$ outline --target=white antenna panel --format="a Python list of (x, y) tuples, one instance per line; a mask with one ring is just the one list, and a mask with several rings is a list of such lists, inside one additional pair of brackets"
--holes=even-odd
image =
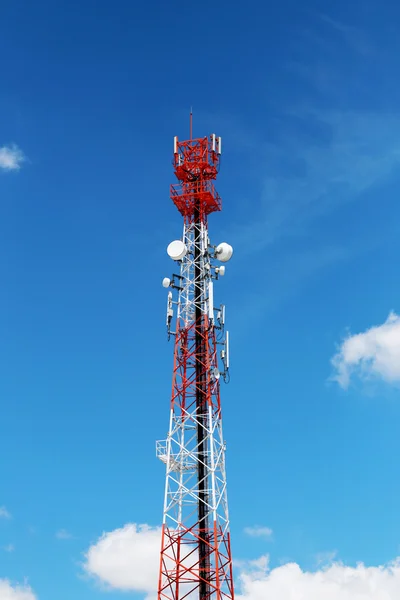
[(171, 290), (168, 294), (167, 303), (167, 314), (166, 321), (168, 328), (174, 313), (173, 312), (172, 297), (172, 293)]
[(228, 370), (230, 365), (229, 350), (229, 333), (230, 332), (226, 331), (226, 337), (225, 341), (226, 349), (226, 359), (225, 357), (226, 365), (226, 369)]
[(210, 281), (209, 286), (209, 300), (208, 304), (209, 314), (209, 319), (211, 322), (214, 318), (214, 311), (213, 300), (214, 302), (213, 293), (213, 283), (214, 282)]
[(233, 250), (232, 246), (224, 242), (221, 242), (216, 248), (216, 258), (222, 262), (226, 262), (229, 261), (233, 254)]
[(224, 276), (225, 274), (225, 266), (222, 265), (222, 266), (216, 268), (216, 271), (219, 276)]
[(167, 252), (171, 259), (176, 260), (180, 260), (186, 255), (187, 251), (186, 245), (180, 240), (175, 240), (169, 244), (167, 248)]

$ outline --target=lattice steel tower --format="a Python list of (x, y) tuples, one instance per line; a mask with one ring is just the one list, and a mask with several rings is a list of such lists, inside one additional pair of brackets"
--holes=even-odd
[(169, 432), (166, 440), (157, 443), (157, 455), (166, 465), (166, 479), (158, 594), (158, 600), (182, 600), (186, 598), (204, 600), (234, 600), (225, 464), (225, 444), (222, 431), (220, 395), (220, 381), (229, 379), (229, 336), (225, 329), (225, 307), (214, 308), (213, 282), (226, 273), (224, 264), (232, 257), (232, 247), (224, 242), (214, 247), (209, 240), (207, 222), (209, 213), (221, 210), (221, 200), (213, 185), (218, 173), (222, 139), (213, 135), (199, 139), (192, 139), (192, 125), (189, 140), (180, 143), (175, 137), (173, 164), (178, 183), (171, 186), (171, 198), (184, 219), (182, 239), (171, 242), (167, 249), (169, 255), (177, 264), (176, 273), (162, 281), (165, 288), (169, 288), (167, 304), (167, 334), (174, 337), (174, 360)]

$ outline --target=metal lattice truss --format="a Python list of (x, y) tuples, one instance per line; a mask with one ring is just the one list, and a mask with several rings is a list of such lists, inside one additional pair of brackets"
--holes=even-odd
[[(198, 224), (190, 222), (184, 225), (183, 236), (183, 241), (187, 249), (187, 254), (181, 262), (180, 276), (181, 276), (179, 297), (178, 302), (178, 322), (181, 329), (185, 329), (189, 328), (194, 324), (196, 303), (200, 303), (202, 311), (205, 315), (209, 314), (209, 293), (211, 270), (210, 256), (207, 252), (208, 246), (208, 234), (204, 222)], [(200, 268), (199, 273), (196, 278), (195, 260), (196, 246), (200, 257)]]
[[(181, 263), (175, 343), (173, 381), (169, 433), (165, 441), (157, 442), (157, 455), (166, 464), (166, 480), (163, 522), (163, 532), (159, 589), (159, 599), (178, 600), (199, 595), (198, 589), (203, 581), (208, 594), (201, 593), (201, 598), (233, 599), (233, 590), (225, 464), (225, 446), (222, 429), (216, 333), (217, 327), (213, 320), (211, 265), (206, 222), (196, 224), (187, 220), (182, 237), (188, 251)], [(200, 565), (199, 544), (206, 548), (206, 556)], [(196, 319), (197, 309), (201, 306), (201, 317)], [(199, 357), (199, 336), (201, 340), (202, 353)], [(199, 385), (203, 400), (199, 406)]]

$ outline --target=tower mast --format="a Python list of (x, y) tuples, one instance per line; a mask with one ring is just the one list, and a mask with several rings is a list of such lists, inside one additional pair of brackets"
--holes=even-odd
[(157, 455), (166, 465), (166, 477), (158, 594), (158, 600), (182, 600), (188, 597), (203, 600), (234, 600), (225, 464), (225, 443), (223, 439), (220, 396), (220, 380), (229, 381), (229, 336), (225, 329), (225, 308), (222, 304), (217, 310), (214, 305), (214, 281), (225, 274), (224, 262), (230, 260), (233, 250), (228, 244), (211, 245), (208, 233), (208, 214), (221, 210), (221, 200), (213, 185), (218, 173), (222, 140), (214, 135), (192, 140), (192, 113), (190, 119), (190, 140), (181, 142), (175, 136), (173, 166), (178, 183), (171, 185), (171, 198), (184, 219), (182, 239), (171, 242), (166, 251), (177, 264), (177, 273), (163, 280), (164, 287), (169, 288), (167, 304), (167, 334), (174, 337), (174, 362), (168, 439), (157, 443)]

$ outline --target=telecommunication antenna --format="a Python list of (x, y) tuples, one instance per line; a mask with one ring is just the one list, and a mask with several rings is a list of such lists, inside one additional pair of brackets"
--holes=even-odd
[(233, 255), (233, 248), (225, 242), (212, 246), (208, 234), (208, 215), (221, 209), (221, 200), (212, 183), (217, 176), (222, 145), (221, 138), (214, 135), (192, 140), (192, 110), (190, 116), (190, 140), (181, 142), (175, 136), (173, 164), (178, 183), (171, 185), (171, 198), (183, 218), (183, 239), (171, 241), (166, 251), (179, 268), (179, 273), (163, 279), (163, 285), (168, 291), (166, 324), (168, 336), (174, 336), (174, 362), (168, 439), (156, 443), (157, 456), (166, 464), (166, 476), (158, 592), (158, 600), (182, 600), (186, 598), (204, 600), (233, 600), (234, 595), (225, 463), (225, 442), (223, 438), (220, 395), (220, 380), (229, 381), (229, 334), (225, 330), (225, 306), (214, 307), (214, 283), (225, 274), (225, 264)]

